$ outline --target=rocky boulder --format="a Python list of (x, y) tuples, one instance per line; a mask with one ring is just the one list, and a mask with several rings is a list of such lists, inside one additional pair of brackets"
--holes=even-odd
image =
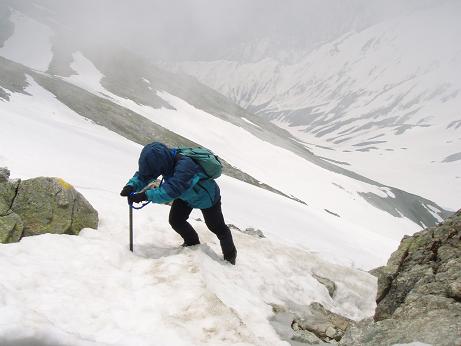
[(303, 306), (291, 304), (289, 308), (282, 306), (273, 304), (272, 307), (274, 315), (271, 320), (271, 324), (283, 340), (288, 342), (292, 345), (322, 345), (337, 344), (343, 335), (348, 326), (352, 321), (328, 310), (319, 303), (315, 302), (307, 306)]
[(312, 343), (313, 338), (311, 334), (315, 335), (321, 342), (334, 343), (340, 341), (351, 321), (344, 317), (334, 313), (324, 308), (320, 303), (315, 302), (310, 304), (308, 308), (304, 310), (302, 314), (293, 320), (291, 328), (295, 331), (295, 336), (294, 340), (302, 342), (307, 335), (311, 341), (307, 343)]
[(83, 196), (68, 183), (59, 178), (42, 177), (25, 180), (9, 180), (9, 170), (0, 169), (0, 242), (6, 243), (19, 241), (22, 237), (46, 233), (65, 234), (78, 234), (82, 228), (97, 228), (98, 222), (98, 213)]
[(434, 345), (461, 345), (461, 210), (437, 226), (426, 229), (411, 236), (404, 237), (397, 251), (392, 254), (386, 266), (374, 271), (378, 278), (377, 307), (375, 311), (374, 319), (366, 320), (350, 327), (341, 341), (340, 345), (388, 345), (418, 341)]
[(19, 215), (18, 215), (11, 210), (12, 205), (18, 190), (20, 181), (10, 181), (9, 179), (10, 173), (8, 169), (4, 168), (0, 168), (0, 242), (3, 243), (16, 242), (21, 238), (24, 227), (22, 220)]

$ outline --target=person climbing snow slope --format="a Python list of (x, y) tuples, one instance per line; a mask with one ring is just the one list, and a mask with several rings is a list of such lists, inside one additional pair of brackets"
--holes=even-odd
[[(225, 223), (221, 207), (221, 197), (220, 190), (215, 180), (209, 177), (198, 163), (189, 157), (180, 153), (176, 149), (172, 149), (161, 143), (155, 142), (145, 146), (141, 152), (138, 163), (138, 170), (123, 188), (120, 195), (128, 198), (129, 203), (139, 203), (145, 201), (161, 204), (167, 204), (173, 201), (169, 215), (169, 222), (172, 227), (184, 240), (182, 246), (187, 247), (200, 244), (199, 236), (192, 226), (186, 221), (194, 208), (201, 209), (206, 225), (219, 239), (224, 259), (235, 265), (237, 253), (230, 230)], [(157, 188), (150, 188), (149, 184), (157, 179), (161, 175), (164, 181)]]

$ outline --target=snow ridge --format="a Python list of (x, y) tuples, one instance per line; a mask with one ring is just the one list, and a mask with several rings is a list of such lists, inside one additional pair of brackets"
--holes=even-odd
[[(201, 81), (219, 91), (245, 108), (272, 119), (275, 123), (309, 144), (309, 149), (321, 156), (351, 164), (350, 169), (373, 179), (426, 196), (454, 210), (461, 190), (451, 188), (459, 185), (459, 171), (461, 160), (447, 162), (446, 158), (461, 152), (461, 138), (459, 130), (455, 125), (460, 120), (461, 90), (461, 50), (457, 42), (461, 32), (458, 18), (461, 8), (460, 2), (448, 2), (393, 20), (389, 20), (359, 32), (352, 32), (311, 52), (301, 61), (291, 64), (281, 63), (273, 59), (266, 59), (253, 63), (241, 63), (233, 61), (193, 62), (181, 63), (174, 68), (195, 76)], [(406, 162), (398, 170), (394, 168), (397, 162)]]

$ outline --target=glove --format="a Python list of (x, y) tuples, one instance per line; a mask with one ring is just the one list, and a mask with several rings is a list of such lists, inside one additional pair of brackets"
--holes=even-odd
[(130, 194), (130, 193), (134, 192), (134, 187), (130, 185), (126, 185), (126, 187), (125, 185), (120, 193), (120, 196), (125, 197), (129, 196)]
[(147, 196), (145, 192), (142, 192), (138, 193), (132, 194), (128, 196), (128, 201), (130, 204), (135, 203), (139, 203), (144, 201), (148, 201)]

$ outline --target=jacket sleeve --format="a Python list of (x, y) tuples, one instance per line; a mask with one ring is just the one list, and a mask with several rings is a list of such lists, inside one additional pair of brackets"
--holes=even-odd
[(150, 189), (145, 192), (149, 201), (161, 204), (170, 202), (178, 197), (197, 183), (201, 178), (200, 170), (192, 160), (188, 158), (183, 158), (177, 162), (173, 175), (165, 180), (161, 186), (155, 189)]
[(136, 172), (132, 178), (128, 181), (127, 185), (133, 186), (136, 192), (138, 192), (142, 190), (148, 183), (149, 182), (146, 182), (140, 178), (138, 172)]

